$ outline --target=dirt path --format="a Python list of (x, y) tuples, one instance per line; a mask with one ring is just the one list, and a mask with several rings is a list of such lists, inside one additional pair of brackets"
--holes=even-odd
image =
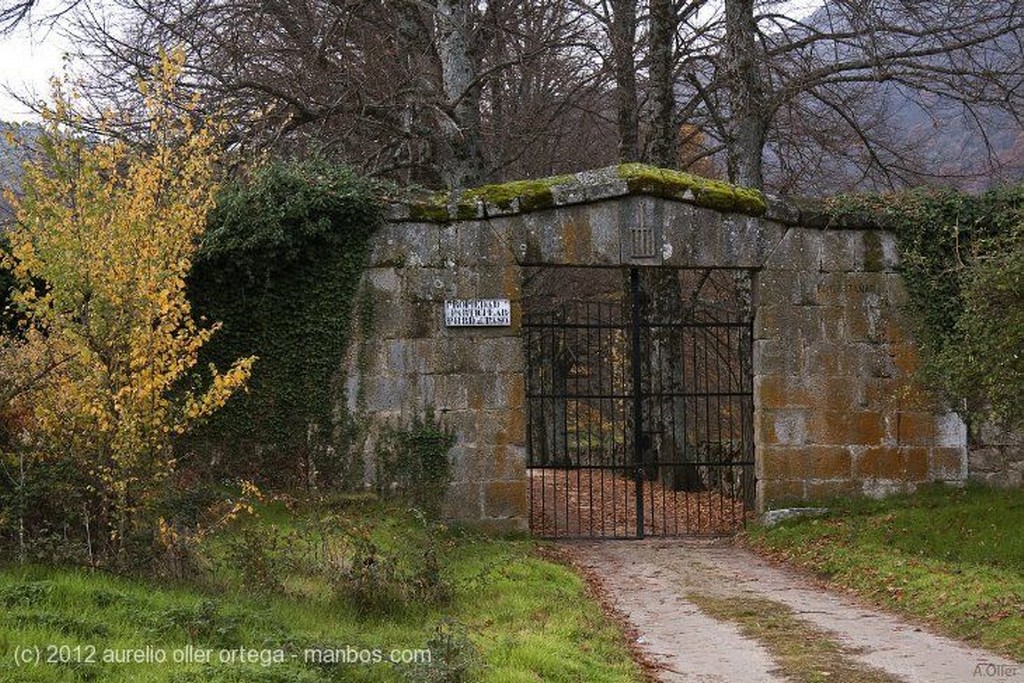
[[(770, 565), (756, 555), (724, 540), (566, 542), (565, 547), (578, 563), (601, 576), (612, 604), (637, 628), (641, 647), (660, 668), (662, 681), (792, 681), (792, 666), (803, 667), (809, 680), (900, 681), (928, 683), (994, 681), (1024, 682), (1024, 668), (1015, 662), (931, 633), (893, 617), (858, 605), (844, 597), (809, 586), (801, 575)], [(785, 628), (782, 646), (757, 629), (774, 620)], [(818, 651), (817, 661), (804, 652), (789, 652), (787, 640), (814, 644)], [(708, 604), (722, 607), (717, 619), (708, 615)]]

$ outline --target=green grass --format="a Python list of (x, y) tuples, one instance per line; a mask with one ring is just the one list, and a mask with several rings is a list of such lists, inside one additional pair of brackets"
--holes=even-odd
[(746, 534), (747, 541), (756, 549), (818, 573), (834, 585), (853, 589), (876, 603), (927, 622), (949, 634), (1024, 660), (1024, 527), (1024, 492), (994, 490), (975, 486), (959, 489), (936, 486), (922, 488), (918, 493), (877, 500), (834, 501), (829, 506), (832, 512), (824, 518), (789, 521), (770, 529), (752, 528)]
[[(279, 506), (268, 507), (257, 521), (243, 523), (213, 539), (205, 548), (213, 566), (202, 580), (172, 582), (112, 576), (101, 572), (69, 568), (7, 566), (0, 574), (0, 680), (37, 681), (269, 681), (280, 682), (440, 680), (493, 681), (639, 681), (642, 677), (619, 632), (590, 597), (582, 580), (569, 568), (541, 557), (532, 540), (488, 537), (458, 530), (433, 531), (414, 516), (365, 501), (339, 509), (314, 508), (293, 515)], [(371, 530), (366, 534), (380, 549), (379, 558), (392, 558), (400, 572), (414, 572), (428, 547), (443, 557), (443, 575), (453, 588), (451, 600), (436, 607), (423, 600), (361, 614), (350, 601), (333, 593), (324, 555), (344, 556), (351, 548), (349, 531), (355, 524)], [(346, 649), (369, 649), (431, 649), (435, 665), (416, 671), (383, 663), (368, 665), (318, 665), (302, 661), (305, 648)], [(238, 564), (238, 539), (258, 537), (272, 555), (289, 563), (282, 589), (256, 591)], [(172, 656), (190, 646), (211, 652), (213, 663), (102, 663), (107, 650), (148, 648)], [(285, 663), (221, 664), (219, 653), (242, 648), (284, 652)], [(48, 646), (68, 647), (50, 651), (58, 662), (16, 666), (15, 650), (38, 647), (45, 660)], [(463, 678), (441, 678), (440, 671), (466, 659), (476, 664)], [(92, 654), (98, 663), (75, 662)], [(246, 524), (257, 534), (242, 535)], [(468, 647), (458, 634), (468, 635)]]

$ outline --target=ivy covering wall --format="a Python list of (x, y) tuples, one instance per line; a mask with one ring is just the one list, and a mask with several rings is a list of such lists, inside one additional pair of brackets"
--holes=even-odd
[(1024, 423), (1024, 331), (1024, 185), (971, 196), (953, 191), (919, 190), (893, 195), (856, 195), (839, 197), (826, 202), (832, 222), (837, 225), (865, 222), (880, 223), (896, 233), (901, 253), (902, 273), (909, 291), (925, 378), (944, 392), (967, 417), (977, 419), (995, 418), (1011, 425)]
[(191, 274), (189, 286), (195, 314), (224, 324), (207, 347), (205, 360), (217, 363), (252, 354), (258, 356), (247, 393), (235, 397), (181, 449), (198, 466), (238, 477), (249, 477), (268, 486), (293, 486), (311, 483), (336, 484), (361, 475), (349, 459), (350, 425), (332, 414), (332, 387), (347, 347), (360, 276), (368, 252), (369, 238), (381, 220), (380, 187), (342, 167), (315, 160), (298, 163), (275, 162), (258, 168), (243, 179), (226, 186), (219, 196)]

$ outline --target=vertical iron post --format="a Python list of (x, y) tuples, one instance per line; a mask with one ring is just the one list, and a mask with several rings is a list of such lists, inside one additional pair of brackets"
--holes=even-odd
[(631, 301), (632, 371), (633, 411), (634, 424), (633, 429), (633, 447), (634, 453), (637, 538), (644, 538), (643, 482), (644, 478), (643, 465), (644, 444), (643, 431), (641, 344), (640, 311), (641, 307), (639, 273), (638, 268), (634, 267), (630, 271)]

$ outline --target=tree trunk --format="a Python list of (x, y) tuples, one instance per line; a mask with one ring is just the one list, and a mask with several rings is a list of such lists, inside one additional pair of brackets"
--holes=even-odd
[(653, 163), (661, 167), (674, 168), (679, 167), (679, 156), (677, 146), (677, 134), (673, 118), (674, 100), (673, 63), (674, 41), (678, 19), (673, 6), (673, 0), (650, 0), (650, 74), (654, 105), (652, 128), (652, 142), (650, 158)]
[(442, 176), (445, 183), (450, 189), (470, 187), (480, 184), (483, 174), (480, 136), (480, 88), (476, 82), (477, 70), (470, 51), (469, 28), (470, 4), (465, 0), (438, 0), (436, 7), (437, 48), (440, 60), (445, 109), (440, 118), (441, 140)]
[(402, 138), (395, 155), (398, 166), (406, 165), (402, 179), (407, 184), (417, 183), (430, 186), (439, 179), (433, 173), (436, 169), (432, 155), (436, 155), (438, 150), (423, 140), (417, 129), (434, 122), (427, 113), (428, 121), (423, 121), (424, 111), (429, 111), (424, 105), (436, 90), (436, 83), (431, 80), (432, 67), (425, 56), (430, 53), (432, 33), (414, 0), (403, 0), (392, 5), (398, 47), (397, 51), (404, 63), (404, 73), (400, 76), (411, 83), (401, 97), (402, 108), (400, 119)]
[(726, 48), (725, 53), (730, 112), (730, 129), (727, 142), (729, 174), (731, 181), (740, 185), (758, 188), (763, 186), (762, 156), (766, 138), (765, 101), (764, 85), (758, 68), (757, 29), (754, 14), (754, 0), (726, 0)]
[(652, 269), (645, 274), (644, 285), (648, 317), (660, 325), (650, 330), (649, 364), (645, 370), (649, 375), (647, 382), (653, 393), (660, 395), (659, 402), (650, 402), (656, 413), (648, 415), (645, 430), (655, 436), (652, 444), (658, 465), (656, 475), (663, 485), (672, 490), (701, 491), (704, 485), (699, 472), (700, 452), (696, 449), (695, 426), (690, 424), (685, 393), (696, 389), (687, 383), (695, 379), (686, 375), (686, 350), (685, 339), (678, 328), (684, 321), (687, 311), (679, 272), (673, 269)]
[[(534, 464), (546, 467), (562, 467), (576, 465), (569, 456), (567, 440), (568, 422), (568, 377), (570, 366), (570, 356), (564, 335), (557, 330), (553, 329), (541, 334), (534, 342), (540, 347), (533, 350), (534, 357), (539, 359), (536, 370), (538, 385), (531, 390), (548, 396), (533, 404), (536, 409), (531, 415), (533, 446), (535, 450)], [(551, 317), (553, 323), (565, 321), (559, 313)]]
[(611, 0), (613, 13), (611, 29), (613, 70), (616, 86), (617, 119), (619, 136), (619, 145), (618, 154), (620, 162), (638, 161), (640, 157), (639, 144), (638, 104), (635, 59), (637, 12), (637, 0)]

